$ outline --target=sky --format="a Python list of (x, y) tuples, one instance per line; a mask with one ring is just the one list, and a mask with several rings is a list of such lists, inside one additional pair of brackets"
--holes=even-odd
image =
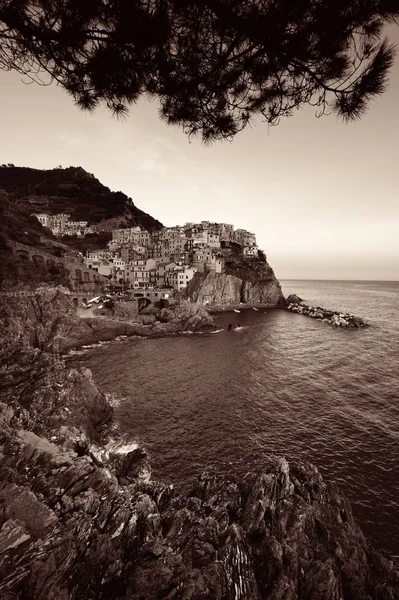
[[(141, 101), (133, 107), (127, 120), (118, 120), (103, 107), (92, 114), (83, 112), (75, 106), (71, 97), (61, 87), (29, 85), (16, 72), (0, 72), (0, 162), (48, 170), (57, 166), (81, 166), (114, 191), (122, 191), (133, 199), (134, 204), (168, 226), (204, 220), (230, 223), (253, 232), (279, 279), (324, 279), (399, 280), (399, 52), (390, 76), (389, 91), (371, 103), (367, 114), (356, 123), (344, 124), (333, 115), (317, 119), (313, 107), (302, 108), (273, 128), (258, 120), (229, 142), (219, 142), (204, 147), (199, 138), (189, 140), (180, 128), (168, 126), (158, 118), (156, 103)], [(389, 27), (388, 35), (399, 47), (399, 28)]]

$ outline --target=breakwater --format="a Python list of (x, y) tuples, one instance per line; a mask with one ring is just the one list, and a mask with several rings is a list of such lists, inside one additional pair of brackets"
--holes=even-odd
[(334, 326), (339, 327), (359, 328), (370, 326), (363, 319), (349, 313), (345, 313), (326, 309), (319, 306), (310, 306), (303, 304), (300, 302), (291, 302), (286, 306), (286, 310), (320, 320)]

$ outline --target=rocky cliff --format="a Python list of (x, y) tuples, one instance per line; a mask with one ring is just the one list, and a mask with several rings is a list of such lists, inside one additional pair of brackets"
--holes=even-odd
[(66, 332), (74, 318), (67, 298), (60, 294), (52, 297), (10, 301), (0, 312), (0, 335), (4, 342), (0, 351), (0, 597), (5, 600), (280, 600), (399, 600), (398, 564), (370, 548), (353, 517), (349, 503), (334, 487), (326, 485), (315, 467), (307, 464), (288, 464), (286, 460), (265, 457), (262, 468), (237, 480), (203, 475), (186, 497), (175, 493), (171, 487), (152, 480), (144, 449), (111, 443), (112, 405), (95, 385), (88, 370), (67, 369), (55, 352), (58, 337)]
[(235, 275), (226, 273), (218, 274), (214, 272), (196, 273), (188, 286), (184, 295), (192, 301), (204, 306), (236, 306), (241, 303), (248, 304), (262, 304), (266, 306), (278, 306), (282, 304), (284, 300), (280, 285), (277, 279), (273, 275), (266, 279), (258, 279), (253, 277), (244, 279)]

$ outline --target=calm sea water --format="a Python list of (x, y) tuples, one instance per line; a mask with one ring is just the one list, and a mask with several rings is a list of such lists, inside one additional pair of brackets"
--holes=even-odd
[[(356, 517), (375, 545), (394, 554), (399, 555), (399, 282), (282, 281), (284, 295), (295, 292), (308, 303), (350, 312), (366, 319), (373, 326), (363, 330), (339, 329), (309, 318), (279, 310), (263, 310), (224, 314), (217, 318), (220, 333), (153, 339), (133, 339), (91, 349), (71, 361), (91, 368), (95, 380), (103, 390), (116, 393), (122, 398), (116, 414), (121, 433), (143, 444), (150, 455), (154, 476), (186, 490), (197, 475), (206, 469), (226, 473), (241, 473), (271, 454), (311, 461), (319, 467), (325, 478), (340, 485), (351, 500)], [(232, 320), (246, 327), (239, 332), (227, 332), (227, 326)]]

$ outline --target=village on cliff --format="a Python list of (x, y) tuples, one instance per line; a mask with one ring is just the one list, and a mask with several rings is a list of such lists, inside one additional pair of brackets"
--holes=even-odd
[(166, 290), (174, 290), (179, 292), (186, 288), (196, 272), (212, 271), (216, 273), (224, 273), (226, 260), (232, 255), (244, 258), (257, 258), (260, 252), (257, 246), (255, 234), (243, 229), (236, 229), (230, 224), (205, 221), (198, 223), (187, 223), (183, 226), (164, 227), (159, 230), (147, 231), (139, 226), (112, 230), (108, 224), (89, 225), (87, 221), (71, 221), (69, 214), (55, 214), (35, 213), (34, 216), (57, 237), (68, 236), (82, 237), (86, 234), (112, 232), (112, 240), (108, 242), (106, 248), (93, 251), (86, 251), (83, 261), (88, 268), (108, 278), (113, 288), (154, 296), (154, 300), (162, 297)]

